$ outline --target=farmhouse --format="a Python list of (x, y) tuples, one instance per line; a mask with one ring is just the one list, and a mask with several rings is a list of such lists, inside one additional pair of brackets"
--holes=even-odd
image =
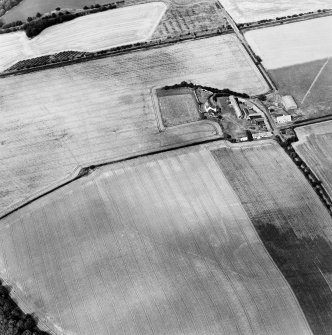
[(285, 95), (287, 96), (283, 96), (281, 100), (282, 104), (286, 110), (287, 111), (288, 111), (292, 110), (297, 109), (297, 105), (293, 97), (289, 95)]

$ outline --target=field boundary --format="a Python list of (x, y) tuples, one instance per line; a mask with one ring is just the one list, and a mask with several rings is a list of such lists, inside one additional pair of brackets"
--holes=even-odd
[[(83, 52), (75, 50), (70, 50), (71, 52), (84, 53), (82, 58), (56, 62), (18, 70), (9, 70), (10, 67), (0, 73), (0, 78), (2, 78), (14, 75), (21, 75), (37, 71), (40, 71), (53, 68), (62, 67), (93, 60), (126, 54), (132, 52), (136, 52), (165, 47), (179, 43), (183, 43), (206, 38), (210, 38), (221, 35), (230, 34), (234, 34), (234, 31), (231, 29), (223, 32), (218, 31), (204, 32), (200, 34), (195, 33), (184, 36), (178, 38), (170, 37), (161, 41), (155, 40), (148, 41), (125, 45), (108, 49), (104, 49), (94, 52), (88, 52), (90, 51)], [(26, 61), (39, 58), (40, 57), (33, 57), (35, 58), (26, 59)], [(51, 56), (55, 54), (48, 54), (47, 56)], [(17, 62), (11, 66), (11, 67), (18, 63)]]
[[(218, 164), (215, 159), (211, 149), (209, 148), (209, 154), (214, 160), (220, 171), (225, 177), (225, 181), (228, 185), (233, 195), (237, 200), (243, 210), (244, 214), (251, 226), (255, 236), (265, 251), (267, 256), (270, 260), (276, 270), (279, 274), (281, 279), (288, 288), (295, 302), (299, 309), (299, 311), (302, 316), (307, 328), (308, 332), (314, 335), (311, 329), (307, 319), (303, 310), (291, 286), (276, 263), (267, 249), (263, 241), (259, 235), (257, 230), (242, 202), (239, 196), (231, 184), (224, 172)], [(245, 147), (245, 145), (238, 143), (233, 144), (226, 141), (226, 147), (232, 150), (235, 147)], [(265, 145), (275, 145), (279, 143), (274, 140), (265, 140)], [(246, 142), (252, 144), (246, 147), (252, 147), (257, 146), (261, 147), (263, 145), (258, 145), (257, 142)], [(249, 241), (247, 245), (250, 245)], [(247, 236), (245, 234), (246, 238), (247, 240)]]
[(318, 196), (324, 206), (327, 210), (330, 216), (332, 217), (332, 200), (330, 196), (322, 182), (314, 172), (296, 151), (292, 143), (300, 142), (297, 137), (284, 142), (283, 143), (280, 137), (276, 137), (279, 144), (290, 158), (296, 166), (302, 173), (312, 188)]
[[(68, 176), (61, 180), (54, 183), (46, 188), (35, 193), (27, 198), (7, 207), (4, 211), (0, 212), (0, 221), (37, 200), (79, 179), (88, 175), (97, 169), (104, 166), (136, 159), (141, 157), (155, 155), (163, 152), (167, 152), (188, 147), (196, 146), (210, 142), (221, 141), (223, 140), (223, 133), (221, 127), (215, 122), (207, 120), (202, 120), (190, 124), (208, 124), (214, 127), (216, 134), (208, 137), (204, 139), (190, 140), (179, 145), (180, 144), (167, 145), (159, 149), (148, 151), (142, 151), (128, 157), (120, 157), (111, 161), (107, 160), (108, 161), (101, 160), (89, 163), (85, 166), (77, 166)], [(178, 128), (177, 129), (185, 128), (189, 124), (185, 124), (174, 127), (170, 129)]]
[[(4, 285), (10, 287), (10, 294), (9, 292), (10, 297), (19, 307), (25, 314), (32, 314), (32, 316), (35, 312), (35, 308), (34, 310), (31, 305), (26, 303), (24, 299), (22, 298), (16, 285), (7, 280), (2, 277), (0, 278)], [(42, 318), (38, 317), (37, 321), (37, 325), (40, 330), (46, 331), (52, 335), (59, 335), (58, 333), (54, 331), (54, 327), (52, 327), (50, 322), (44, 317)]]
[(159, 102), (158, 97), (156, 91), (160, 88), (154, 87), (152, 87), (150, 92), (152, 99), (153, 105), (153, 109), (156, 117), (157, 125), (160, 132), (165, 131), (166, 128), (163, 123), (159, 106)]
[(330, 9), (326, 9), (325, 12), (323, 10), (320, 12), (317, 11), (312, 13), (307, 13), (295, 14), (291, 16), (293, 17), (278, 18), (262, 20), (251, 22), (241, 23), (237, 24), (241, 31), (246, 32), (251, 30), (255, 30), (260, 29), (287, 24), (289, 24), (318, 18), (332, 15), (332, 10)]
[[(168, 129), (174, 129), (179, 128), (183, 126), (199, 124), (203, 121), (209, 121), (208, 123), (215, 127), (217, 133), (222, 134), (222, 130), (220, 125), (216, 122), (204, 119), (196, 121), (190, 122), (186, 122), (182, 124), (171, 126), (165, 126), (162, 117), (162, 111), (161, 113), (157, 92), (155, 92), (159, 89), (163, 89), (163, 87), (153, 87), (151, 90), (153, 105), (153, 107), (156, 117), (158, 129), (162, 132), (166, 131)], [(196, 98), (196, 94), (193, 94), (195, 98)], [(194, 102), (197, 103), (197, 100)], [(177, 94), (180, 95), (182, 94)]]

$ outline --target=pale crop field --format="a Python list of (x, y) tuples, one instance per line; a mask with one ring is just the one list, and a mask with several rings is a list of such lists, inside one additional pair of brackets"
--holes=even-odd
[(53, 330), (55, 334), (106, 335), (110, 334), (225, 335), (249, 335), (266, 334), (277, 335), (312, 334), (304, 316), (289, 286), (265, 250), (238, 198), (206, 146), (198, 146), (115, 164), (99, 169), (87, 177), (74, 182), (2, 220), (0, 238), (1, 277), (13, 287), (14, 296), (26, 309), (35, 311), (44, 328)]
[(265, 246), (291, 286), (305, 314), (314, 334), (330, 335), (332, 327), (332, 266), (331, 262), (332, 248), (332, 219), (318, 196), (305, 177), (291, 159), (277, 143), (272, 141), (242, 145), (234, 145), (228, 148), (214, 150), (213, 153), (231, 185), (234, 189), (260, 236)]
[(69, 66), (0, 79), (0, 191), (0, 213), (53, 185), (68, 177), (78, 167), (106, 162), (222, 136), (221, 128), (215, 123), (204, 121), (185, 125), (163, 131), (158, 126), (159, 119), (157, 111), (158, 105), (152, 95), (152, 89), (186, 81), (219, 88), (227, 88), (251, 94), (258, 94), (268, 90), (264, 80), (239, 43), (234, 35), (226, 35), (185, 43), (86, 62)]
[(323, 184), (332, 199), (332, 121), (325, 122), (297, 128), (295, 130), (299, 140), (298, 142), (292, 144), (295, 150), (315, 174), (323, 183)]
[(19, 32), (0, 35), (0, 71), (4, 70), (17, 62), (22, 60), (40, 56), (47, 55), (69, 50), (91, 52), (134, 43), (146, 41), (151, 37), (154, 31), (165, 12), (167, 7), (165, 3), (161, 2), (153, 2), (149, 3), (125, 7), (89, 15), (47, 28), (36, 37), (32, 39), (28, 39), (25, 32)]
[(283, 16), (308, 12), (320, 9), (324, 9), (331, 8), (331, 0), (305, 0), (307, 1), (299, 0), (277, 0), (279, 1), (271, 0), (220, 0), (221, 3), (232, 16), (237, 23), (257, 21), (263, 19), (274, 18), (279, 16)]
[(266, 68), (270, 70), (317, 60), (330, 58), (332, 55), (332, 36), (329, 31), (332, 31), (332, 16), (329, 16), (320, 18), (283, 25), (254, 30), (246, 32), (245, 36), (255, 53), (261, 57)]

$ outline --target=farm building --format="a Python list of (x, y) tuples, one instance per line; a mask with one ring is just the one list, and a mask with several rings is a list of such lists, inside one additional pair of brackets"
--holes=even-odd
[(287, 111), (288, 111), (292, 110), (297, 109), (297, 105), (293, 97), (289, 95), (285, 96), (283, 96), (281, 100), (282, 104)]
[(283, 115), (281, 116), (277, 116), (276, 120), (278, 124), (280, 124), (287, 123), (292, 121), (292, 119), (291, 115)]
[(236, 99), (233, 95), (230, 95), (229, 98), (231, 104), (234, 109), (235, 112), (237, 117), (240, 119), (244, 118), (243, 117), (243, 115), (241, 110)]
[(211, 111), (214, 113), (216, 113), (217, 109), (216, 107), (212, 107), (210, 103), (208, 102), (210, 101), (206, 101), (204, 105), (204, 108), (205, 112), (209, 113)]
[(272, 137), (273, 133), (272, 135), (272, 132), (268, 131), (266, 132), (261, 132), (253, 134), (253, 139), (255, 139), (268, 138)]

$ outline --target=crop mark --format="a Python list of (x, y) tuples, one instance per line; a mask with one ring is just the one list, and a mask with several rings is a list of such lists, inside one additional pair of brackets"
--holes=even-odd
[(326, 62), (323, 65), (316, 76), (309, 88), (302, 100), (301, 103), (302, 106), (307, 97), (310, 93), (312, 89), (316, 83), (324, 69), (328, 63), (330, 59), (329, 57)]

